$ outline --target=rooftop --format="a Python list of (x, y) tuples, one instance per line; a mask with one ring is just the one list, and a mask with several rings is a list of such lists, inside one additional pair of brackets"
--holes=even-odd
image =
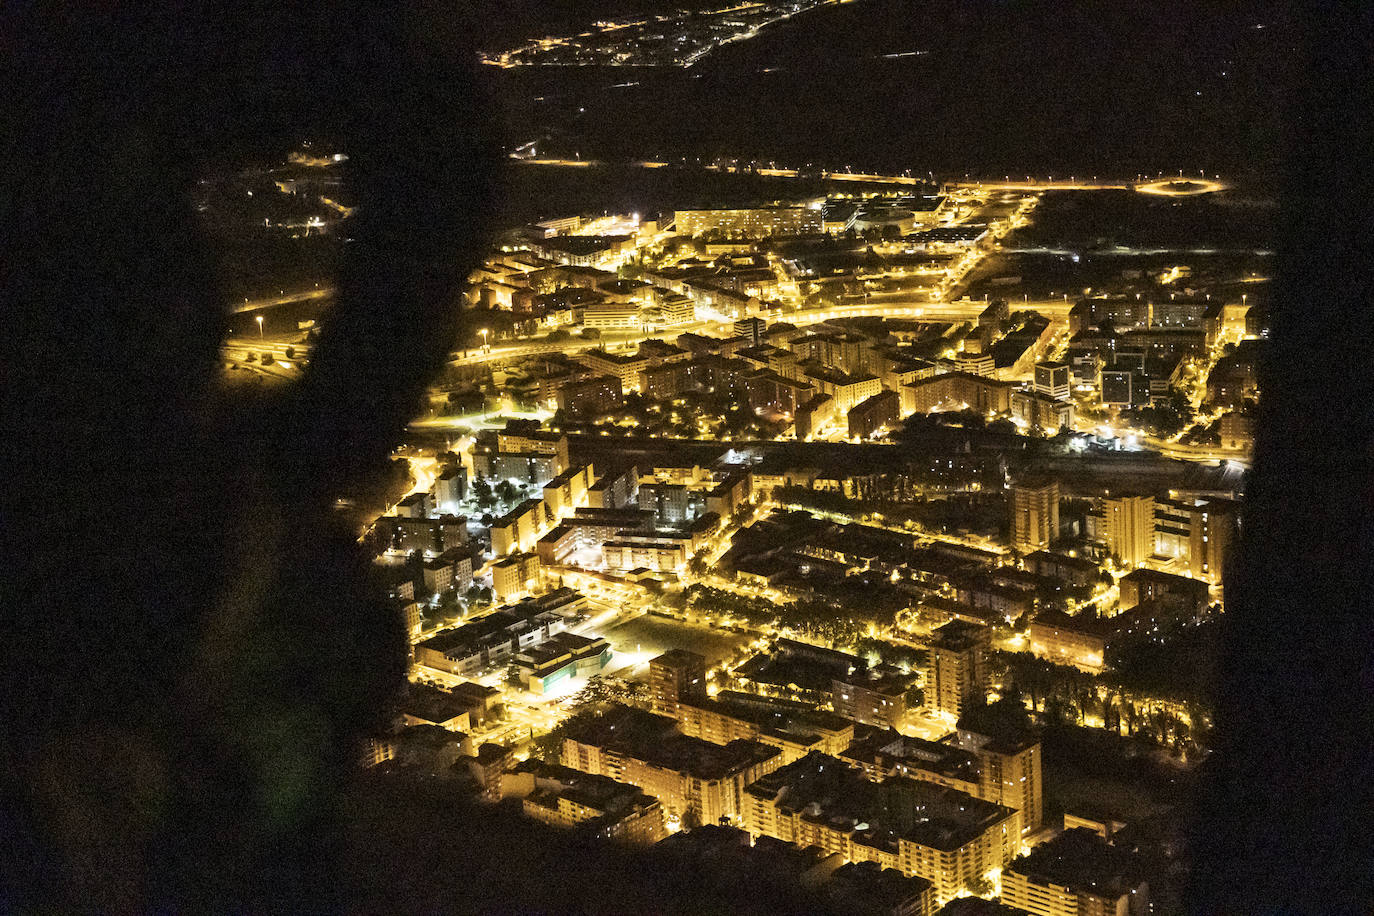
[(988, 638), (986, 627), (959, 620), (955, 620), (936, 629), (930, 644), (932, 648), (940, 648), (952, 651), (963, 651), (978, 645), (985, 645)]
[(825, 892), (831, 900), (842, 904), (846, 912), (875, 913), (908, 912), (907, 907), (932, 887), (931, 882), (917, 876), (907, 877), (899, 870), (881, 867), (875, 862), (870, 861), (859, 863), (848, 863), (833, 872)]
[(467, 712), (470, 707), (470, 702), (446, 690), (421, 684), (411, 683), (407, 685), (406, 695), (399, 705), (403, 713), (417, 719), (436, 724), (447, 722)]
[(557, 236), (540, 240), (538, 246), (545, 249), (573, 255), (588, 255), (607, 250), (623, 243), (633, 237), (626, 235), (620, 236)]
[(618, 706), (598, 719), (576, 725), (568, 730), (567, 737), (580, 743), (612, 749), (660, 768), (674, 770), (702, 780), (718, 780), (780, 754), (779, 749), (741, 738), (723, 746), (677, 733), (674, 720), (628, 707)]
[(1023, 875), (1038, 883), (1054, 884), (1113, 898), (1126, 894), (1141, 883), (1139, 862), (1135, 854), (1124, 848), (1109, 844), (1094, 832), (1085, 828), (1075, 828), (1066, 831), (1058, 837), (1034, 848), (1029, 854), (1017, 858), (1006, 867), (1007, 871)]
[(523, 501), (507, 513), (492, 523), (493, 528), (511, 525), (524, 515), (542, 507), (542, 499), (532, 498)]
[(891, 729), (877, 732), (865, 739), (854, 743), (842, 756), (857, 763), (874, 766), (885, 772), (892, 772), (898, 775), (912, 775), (909, 771), (915, 770), (974, 783), (978, 782), (980, 766), (977, 756), (969, 751), (951, 744), (905, 736)]

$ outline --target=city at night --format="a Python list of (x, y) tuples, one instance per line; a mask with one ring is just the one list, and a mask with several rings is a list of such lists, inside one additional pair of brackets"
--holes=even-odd
[(1369, 913), (1374, 907), (1374, 384), (1370, 376), (1371, 10), (1360, 4), (1081, 4), (979, 0), (507, 0), (294, 3), (23, 4), (0, 12), (7, 95), (1, 211), (5, 460), (0, 911), (22, 913), (833, 914), (837, 916), (1129, 916)]

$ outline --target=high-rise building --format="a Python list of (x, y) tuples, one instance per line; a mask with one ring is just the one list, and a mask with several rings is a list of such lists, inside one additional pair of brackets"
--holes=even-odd
[(508, 602), (537, 590), (542, 568), (539, 556), (535, 553), (516, 553), (492, 563), (491, 572), (494, 593), (497, 601)]
[(680, 701), (687, 699), (701, 699), (706, 697), (706, 659), (702, 656), (684, 649), (674, 649), (650, 661), (649, 682), (653, 713), (676, 718)]
[(451, 512), (456, 511), (459, 505), (466, 495), (467, 487), (467, 474), (465, 469), (461, 467), (448, 467), (439, 474), (436, 478), (433, 490), (434, 502), (437, 508), (442, 511)]
[(929, 646), (924, 688), (926, 707), (958, 718), (970, 705), (979, 705), (985, 700), (987, 680), (986, 658), (990, 637), (987, 627), (956, 620), (937, 629)]
[(1043, 822), (1043, 788), (1040, 735), (1029, 723), (1019, 705), (1009, 709), (1009, 703), (1004, 702), (975, 708), (959, 719), (956, 732), (942, 740), (976, 755), (979, 761), (979, 786), (973, 795), (1020, 811), (1022, 832), (1029, 834), (1039, 830)]
[(1223, 566), (1237, 532), (1237, 504), (1229, 500), (1158, 500), (1154, 508), (1155, 553), (1176, 558), (1188, 576), (1215, 584), (1220, 584)]
[(735, 322), (733, 328), (735, 336), (748, 338), (749, 346), (756, 346), (763, 342), (763, 338), (767, 325), (764, 320), (756, 317), (746, 317)]
[(1067, 363), (1051, 361), (1037, 363), (1034, 368), (1034, 390), (1039, 393), (1045, 394), (1057, 399), (1069, 399), (1071, 392), (1070, 368)]
[(1012, 513), (1011, 528), (1011, 542), (1014, 549), (1026, 553), (1046, 548), (1057, 538), (1059, 527), (1059, 487), (1056, 481), (1028, 480), (1011, 484), (1010, 504)]
[(1144, 564), (1154, 551), (1154, 498), (1150, 496), (1123, 496), (1104, 498), (1095, 513), (1099, 527), (1099, 536), (1111, 554), (1117, 557), (1126, 568), (1135, 568)]

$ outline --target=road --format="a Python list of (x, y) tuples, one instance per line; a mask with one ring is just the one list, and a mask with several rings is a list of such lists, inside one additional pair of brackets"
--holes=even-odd
[[(574, 353), (604, 347), (611, 350), (624, 349), (652, 338), (673, 338), (679, 334), (709, 331), (729, 333), (734, 322), (696, 321), (673, 327), (625, 333), (614, 332), (595, 339), (574, 337), (568, 340), (550, 342), (545, 338), (525, 339), (462, 351), (451, 359), (451, 365), (469, 365), (520, 359), (548, 352)], [(880, 317), (942, 321), (967, 321), (976, 319), (988, 303), (981, 300), (932, 301), (923, 297), (899, 297), (872, 302), (767, 313), (767, 319), (803, 326), (831, 320), (864, 317)], [(308, 356), (310, 346), (292, 338), (273, 338), (257, 339), (246, 335), (227, 343), (224, 348), (225, 358), (243, 361), (249, 353), (270, 352), (276, 359), (287, 362)], [(1016, 307), (1039, 311), (1052, 319), (1066, 317), (1073, 303), (1066, 300), (1025, 300)], [(287, 358), (286, 348), (293, 348), (293, 358)]]
[(233, 314), (247, 313), (289, 304), (326, 299), (334, 294), (334, 287), (326, 286), (304, 291), (281, 295), (274, 298), (255, 300), (245, 300), (244, 303), (232, 306), (230, 310)]
[[(767, 313), (767, 320), (803, 326), (831, 320), (864, 317), (879, 317), (941, 321), (967, 321), (976, 319), (988, 304), (985, 300), (932, 301), (922, 297), (901, 297), (874, 302)], [(729, 332), (734, 324), (729, 321), (698, 321), (676, 326), (628, 333), (613, 333), (597, 339), (572, 338), (561, 342), (549, 342), (543, 338), (495, 345), (465, 351), (451, 360), (452, 365), (467, 365), (521, 358), (548, 352), (577, 352), (604, 347), (610, 350), (623, 349), (651, 338), (670, 339), (680, 334), (706, 331)], [(1015, 308), (1035, 310), (1052, 319), (1065, 319), (1074, 302), (1065, 299), (1025, 300), (1013, 304)]]
[[(966, 190), (1024, 192), (1113, 190), (1135, 190), (1142, 193), (1172, 196), (1193, 196), (1223, 190), (1228, 186), (1217, 178), (1167, 178), (1161, 175), (1154, 179), (1090, 181), (1073, 178), (1056, 180), (1051, 176), (1041, 179), (1028, 176), (1024, 181), (980, 181), (970, 180), (947, 182), (946, 187)], [(926, 178), (909, 175), (887, 175), (874, 173), (786, 168), (707, 164), (702, 166), (704, 170), (736, 174), (755, 174), (767, 177), (820, 179), (906, 186), (922, 185), (928, 183)], [(535, 165), (584, 168), (602, 165), (598, 160), (543, 158), (514, 158), (518, 162)], [(654, 169), (667, 167), (674, 163), (660, 161), (638, 161), (631, 164), (638, 167)]]

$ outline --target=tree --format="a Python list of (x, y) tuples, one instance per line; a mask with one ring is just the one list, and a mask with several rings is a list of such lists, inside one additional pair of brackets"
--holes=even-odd
[(561, 328), (556, 328), (545, 337), (548, 342), (559, 343), (565, 342), (571, 339), (572, 335), (567, 329)]
[(509, 504), (516, 498), (516, 490), (509, 480), (503, 479), (496, 484), (495, 491), (495, 495), (501, 502)]
[(1012, 420), (1004, 417), (993, 420), (987, 426), (987, 430), (994, 433), (1014, 435), (1018, 433), (1018, 428)]
[(478, 476), (472, 481), (472, 489), (479, 507), (490, 507), (494, 505), (496, 501), (491, 485), (484, 477)]
[(600, 330), (596, 328), (583, 328), (581, 332), (581, 336), (586, 339), (600, 339), (602, 335)]
[(294, 359), (296, 355), (296, 351), (294, 346), (287, 346), (284, 350), (284, 355), (287, 360)]
[(991, 897), (995, 891), (995, 887), (991, 881), (982, 875), (978, 875), (971, 878), (965, 883), (968, 890), (977, 896), (982, 897)]

